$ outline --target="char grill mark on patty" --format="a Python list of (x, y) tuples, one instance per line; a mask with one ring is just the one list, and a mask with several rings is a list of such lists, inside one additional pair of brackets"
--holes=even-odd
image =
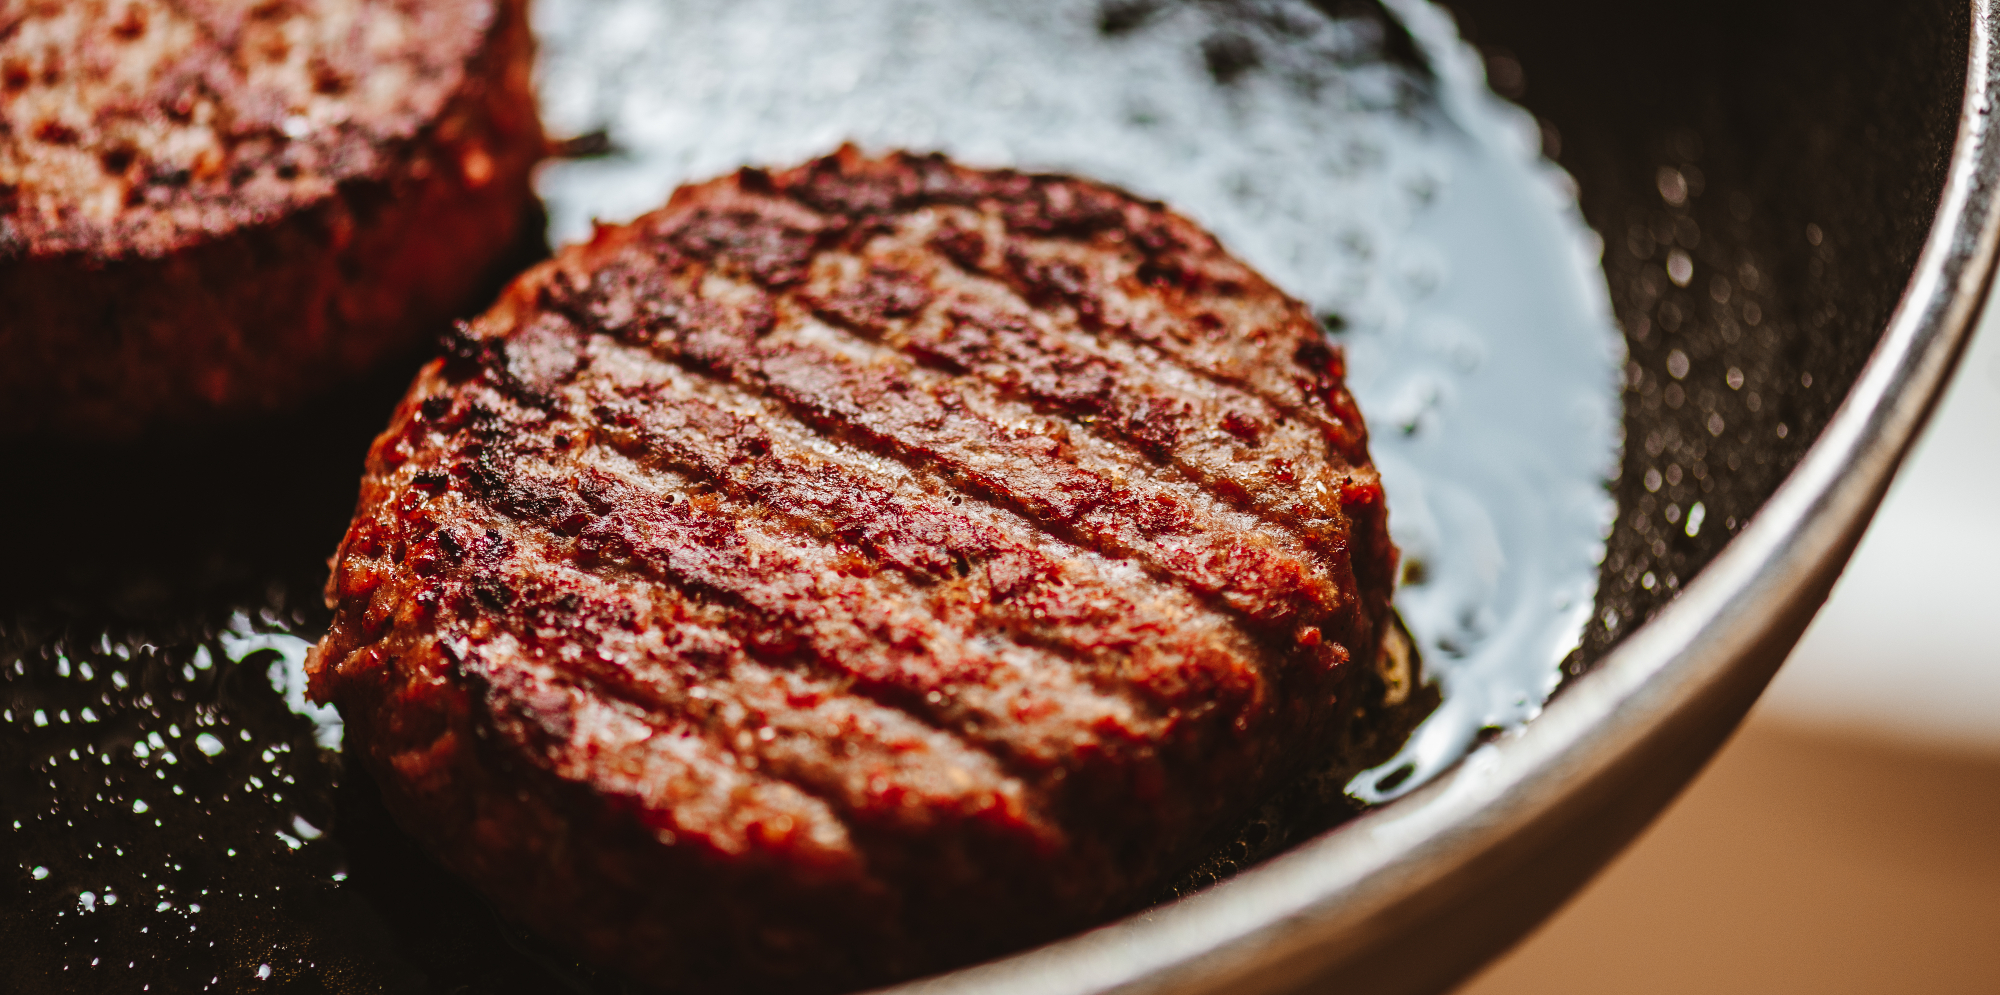
[[(658, 261), (630, 248), (596, 276), (576, 275), (585, 290), (550, 300), (578, 318), (665, 358), (781, 399), (805, 421), (912, 464), (933, 466), (956, 485), (1010, 505), (1075, 543), (1141, 559), (1164, 575), (1261, 623), (1319, 626), (1327, 614), (1345, 610), (1343, 590), (1353, 590), (1294, 536), (1270, 529), (1197, 488), (1173, 488), (1153, 461), (1133, 449), (1094, 447), (1109, 473), (1078, 464), (1080, 439), (1014, 427), (989, 411), (1006, 407), (993, 386), (973, 378), (937, 374), (880, 348), (867, 349), (862, 363), (801, 334), (796, 317), (781, 323), (778, 305), (761, 288), (730, 286), (723, 302), (701, 296), (700, 283), (716, 284), (712, 276), (689, 288), (660, 274)], [(626, 301), (650, 301), (648, 313), (633, 313)], [(1032, 410), (1005, 411), (1017, 423)]]
[[(752, 171), (678, 192), (667, 209), (597, 235), (520, 279), (495, 309), (451, 338), (446, 362), (428, 368), (371, 454), (362, 503), (329, 589), (337, 620), (314, 660), (315, 694), (339, 699), (386, 790), (446, 858), (519, 916), (641, 976), (704, 991), (874, 984), (1018, 948), (1130, 908), (1195, 853), (1204, 837), (1335, 742), (1358, 701), (1353, 654), (1373, 654), (1394, 561), (1358, 426), (1341, 423), (1337, 359), (1307, 315), (1164, 209), (1083, 182), (959, 169), (932, 157), (867, 161), (847, 152), (783, 175)], [(470, 813), (440, 829), (420, 821), (442, 812)]]
[[(1043, 409), (1061, 412), (1104, 437), (1124, 442), (1150, 458), (1170, 463), (1226, 501), (1301, 528), (1308, 540), (1341, 545), (1346, 533), (1340, 498), (1350, 476), (1314, 449), (1316, 428), (1237, 386), (1162, 362), (1159, 352), (1122, 350), (1079, 328), (1043, 328), (1028, 303), (993, 285), (961, 287), (926, 315), (926, 304), (940, 296), (913, 274), (878, 263), (857, 274), (868, 260), (855, 260), (856, 265), (827, 267), (824, 281), (838, 288), (813, 302), (818, 314), (864, 335), (954, 372), (969, 373)], [(1265, 461), (1259, 450), (1285, 453)]]
[[(643, 787), (713, 760), (714, 754), (680, 748), (667, 754), (619, 742), (601, 743), (576, 731), (601, 734), (604, 711), (592, 691), (647, 708), (655, 725), (700, 738), (716, 750), (755, 757), (751, 766), (825, 803), (851, 823), (893, 833), (936, 831), (941, 819), (972, 835), (967, 861), (1004, 847), (1024, 860), (1066, 844), (1046, 814), (1025, 804), (1015, 772), (1036, 778), (1037, 791), (1060, 812), (1079, 791), (1099, 806), (1109, 798), (1130, 799), (1111, 821), (1139, 824), (1181, 812), (1184, 804), (1156, 796), (1167, 774), (1158, 761), (1197, 762), (1214, 746), (1196, 738), (1155, 755), (1163, 728), (1113, 699), (1093, 695), (1061, 672), (1061, 666), (956, 676), (921, 666), (882, 676), (841, 670), (843, 664), (883, 651), (883, 644), (834, 643), (832, 674), (817, 675), (786, 668), (802, 647), (792, 641), (797, 601), (741, 588), (728, 592), (751, 604), (749, 613), (690, 601), (688, 593), (719, 593), (657, 572), (645, 577), (682, 582), (652, 589), (681, 607), (674, 616), (647, 624), (629, 608), (596, 598), (577, 601), (577, 592), (609, 581), (568, 565), (591, 560), (564, 546), (560, 532), (575, 531), (587, 542), (593, 525), (576, 523), (530, 452), (509, 463), (479, 455), (458, 500), (496, 491), (495, 509), (520, 513), (520, 521), (501, 521), (516, 539), (484, 543), (517, 562), (490, 559), (457, 593), (440, 599), (447, 613), (545, 624), (518, 626), (503, 654), (512, 666), (476, 668), (483, 672), (537, 671), (527, 686), (518, 675), (485, 686), (489, 724), (510, 742), (549, 759), (551, 772), (642, 808), (647, 825), (725, 850), (739, 844), (742, 826), (683, 825), (673, 808), (690, 802), (680, 795), (655, 799)], [(633, 557), (651, 564), (689, 546), (689, 536), (662, 527), (657, 508), (633, 507), (651, 496), (619, 491), (635, 485), (586, 479), (576, 491), (602, 504), (602, 519), (635, 522), (654, 538)], [(911, 759), (912, 733), (872, 754), (864, 750), (851, 765), (815, 763), (809, 741), (814, 734), (849, 742), (856, 728), (888, 726), (904, 712), (903, 728), (926, 736), (927, 758)], [(410, 542), (410, 563), (434, 563), (482, 543), (475, 532), (459, 539), (432, 532)], [(671, 625), (681, 643), (668, 647), (636, 647), (629, 641), (607, 653), (593, 629), (661, 630)], [(1190, 645), (1177, 660), (1158, 660), (1157, 674), (1184, 678), (1170, 699), (1188, 701), (1185, 668), (1218, 669), (1215, 650)], [(587, 688), (524, 662), (524, 646), (568, 642), (576, 651), (557, 657)], [(737, 692), (746, 669), (791, 684), (750, 702)], [(777, 801), (790, 797), (772, 786), (751, 804), (758, 819), (774, 820), (790, 811)], [(815, 728), (798, 713), (808, 708), (863, 716), (834, 728)], [(807, 576), (763, 563), (765, 589), (811, 583)], [(1046, 776), (1062, 756), (1095, 758), (1066, 783)], [(920, 776), (928, 764), (944, 766), (946, 783), (913, 781), (883, 763), (884, 756)], [(1254, 682), (1200, 692), (1221, 705), (1258, 689)], [(733, 700), (751, 715), (779, 715), (775, 723), (723, 722)], [(699, 576), (749, 577), (742, 560), (713, 564)], [(704, 513), (725, 523), (752, 518), (752, 510), (720, 505)], [(489, 630), (473, 641), (470, 657), (489, 658), (496, 634)], [(497, 418), (501, 397), (470, 405), (473, 417)], [(600, 760), (579, 767), (571, 755), (581, 745), (604, 754)], [(883, 604), (886, 598), (879, 592), (872, 596), (828, 598), (833, 603)], [(968, 759), (977, 756), (1004, 781), (993, 787)], [(697, 780), (734, 784), (745, 778), (709, 770)], [(707, 548), (729, 550), (741, 547), (710, 533)], [(757, 637), (779, 627), (779, 643), (757, 646)], [(412, 475), (447, 480), (461, 475), (419, 470)], [(797, 815), (798, 826), (817, 826), (813, 810)], [(647, 662), (637, 669), (608, 662), (638, 657)], [(690, 683), (705, 688), (704, 700), (688, 697)], [(701, 613), (689, 646), (690, 610)], [(545, 519), (560, 523), (554, 535), (537, 525)], [(1078, 853), (1103, 858), (1086, 840)], [(759, 656), (771, 657), (778, 669), (759, 666)], [(528, 419), (540, 413), (516, 410), (511, 415)], [(793, 756), (781, 752), (789, 744), (802, 744)], [(523, 698), (522, 686), (542, 689)], [(1175, 656), (1171, 641), (1159, 655)], [(592, 773), (608, 763), (612, 775)]]
[[(990, 511), (981, 522), (967, 516), (982, 505), (945, 492), (897, 494), (869, 476), (856, 451), (843, 454), (845, 463), (830, 458), (828, 440), (739, 389), (667, 366), (639, 371), (636, 386), (617, 383), (600, 368), (570, 395), (573, 416), (590, 421), (603, 442), (638, 462), (720, 488), (733, 499), (785, 515), (799, 529), (885, 563), (920, 583), (963, 587), (934, 596), (939, 615), (961, 630), (992, 624), (1025, 645), (1051, 650), (1081, 664), (1097, 684), (1167, 708), (1187, 699), (1192, 689), (1209, 700), (1203, 707), (1249, 707), (1260, 650), (1226, 618), (1176, 590), (1141, 577), (1112, 578), (1085, 568), (1082, 549), (1060, 545), (1048, 550), (1031, 523)], [(552, 497), (514, 499), (523, 515), (549, 517), (584, 530), (591, 510)], [(498, 389), (518, 393), (525, 388), (508, 353), (541, 344), (524, 335), (492, 358)], [(496, 483), (519, 479), (502, 466), (472, 475)], [(1191, 631), (1160, 631), (1159, 619), (1181, 620)], [(557, 404), (552, 395), (532, 393), (538, 408)], [(752, 410), (754, 417), (722, 409), (721, 402)], [(515, 431), (500, 425), (487, 433), (502, 438)]]
[[(562, 543), (564, 557), (598, 573), (626, 572), (738, 606), (726, 623), (752, 656), (776, 664), (801, 660), (850, 682), (853, 690), (978, 742), (1029, 770), (1047, 770), (1067, 752), (1093, 749), (1118, 758), (1133, 749), (1145, 750), (1158, 721), (1121, 695), (1106, 695), (1081, 682), (1065, 660), (1023, 647), (994, 653), (974, 644), (960, 626), (943, 624), (928, 592), (883, 574), (861, 575), (866, 563), (855, 552), (757, 522), (754, 509), (728, 500), (669, 502), (648, 486), (594, 466), (556, 467), (492, 444), (466, 476), (471, 491), (489, 506), (535, 533), (546, 520), (574, 538)], [(556, 544), (555, 536), (540, 534), (535, 545)]]
[[(683, 217), (661, 217), (649, 229), (652, 264), (712, 266), (773, 289), (805, 282), (812, 254), (844, 249), (869, 255), (866, 272), (840, 266), (830, 292), (809, 282), (799, 298), (822, 317), (878, 340), (902, 325), (889, 344), (923, 359), (978, 376), (1178, 467), (1226, 501), (1299, 528), (1305, 541), (1347, 552), (1346, 505), (1380, 506), (1382, 496), (1373, 472), (1350, 472), (1367, 464), (1365, 428), (1342, 381), (1345, 366), (1307, 318), (1269, 305), (1280, 297), (1253, 272), (1219, 253), (1212, 239), (1149, 205), (1106, 196), (1101, 189), (1058, 178), (953, 177), (925, 163), (915, 184), (904, 175), (835, 177), (823, 167), (775, 192), (764, 174), (717, 196), (730, 210), (698, 209)], [(1201, 296), (1224, 309), (1248, 299), (1264, 307), (1254, 320), (1290, 327), (1249, 335), (1212, 334), (1197, 342), (1162, 333), (1159, 328), (1224, 330), (1222, 318), (1194, 307), (1193, 321), (1142, 320), (1146, 295), (1126, 293), (1137, 282), (1154, 297)], [(1063, 238), (1085, 238), (1124, 226), (1145, 258), (1120, 279), (1118, 256), (1095, 251), (1089, 264), (1065, 263)], [(939, 286), (939, 255), (1000, 282), (952, 292)], [(966, 208), (997, 190), (1010, 197), (997, 225)], [(762, 335), (775, 320), (758, 304), (737, 327)], [(741, 248), (785, 245), (781, 280), (768, 279), (770, 253)], [(886, 218), (882, 212), (927, 208), (945, 220)], [(1315, 429), (1341, 458), (1335, 465), (1309, 439)], [(1059, 299), (1074, 311), (1066, 327), (1046, 306)], [(942, 296), (943, 320), (913, 321)], [(1005, 244), (998, 267), (985, 264), (988, 243)], [(777, 194), (831, 214), (804, 216)], [(915, 256), (931, 282), (895, 264)], [(696, 362), (713, 362), (705, 343), (695, 343)], [(1039, 328), (1032, 304), (1059, 327)], [(1286, 453), (1263, 461), (1259, 448)]]
[[(606, 442), (644, 466), (673, 470), (720, 487), (734, 499), (776, 512), (822, 541), (838, 542), (905, 574), (918, 584), (958, 589), (936, 592), (933, 602), (953, 625), (967, 629), (997, 628), (1024, 644), (1057, 652), (1080, 665), (1100, 688), (1124, 690), (1165, 706), (1185, 697), (1190, 679), (1224, 678), (1201, 688), (1232, 702), (1255, 684), (1257, 650), (1226, 618), (1171, 587), (1143, 578), (1110, 576), (1086, 566), (1084, 550), (1062, 545), (1048, 551), (1027, 522), (992, 515), (978, 522), (943, 495), (901, 494), (870, 477), (864, 469), (831, 459), (822, 439), (816, 453), (801, 443), (808, 430), (794, 422), (790, 431), (767, 430), (749, 417), (721, 409), (699, 395), (687, 377), (670, 385), (653, 384), (592, 408)], [(1141, 620), (1161, 618), (1209, 623), (1188, 634), (1163, 634)], [(1191, 676), (1181, 664), (1190, 658), (1207, 662)]]
[(966, 272), (1004, 283), (1047, 315), (1067, 308), (1076, 327), (1108, 338), (1157, 350), (1187, 372), (1248, 393), (1287, 418), (1297, 418), (1317, 429), (1342, 457), (1354, 463), (1367, 463), (1365, 425), (1342, 381), (1346, 373), (1337, 354), (1309, 338), (1302, 352), (1294, 335), (1222, 335), (1227, 323), (1286, 324), (1301, 316), (1269, 313), (1267, 301), (1250, 302), (1244, 284), (1262, 284), (1262, 279), (1232, 260), (1159, 257), (1124, 268), (1095, 259), (1073, 262), (1074, 247), (1061, 245), (1009, 246), (998, 260), (952, 253), (945, 248), (954, 229), (947, 226), (931, 243)]
[[(513, 625), (483, 632), (461, 651), (504, 702), (490, 708), (494, 728), (564, 777), (626, 792), (644, 810), (647, 824), (728, 852), (744, 849), (740, 827), (732, 829), (711, 802), (686, 807), (682, 799), (635, 791), (633, 785), (670, 783), (671, 777), (607, 778), (591, 767), (564, 770), (575, 734), (603, 714), (601, 697), (642, 709), (641, 720), (683, 741), (663, 756), (641, 755), (642, 767), (665, 763), (700, 773), (701, 782), (773, 784), (756, 808), (768, 815), (791, 816), (799, 829), (827, 841), (846, 834), (817, 810), (827, 806), (843, 820), (891, 833), (923, 832), (941, 819), (975, 826), (987, 838), (1034, 850), (1060, 844), (1060, 832), (1030, 806), (1021, 781), (1005, 772), (993, 757), (898, 710), (855, 695), (843, 683), (787, 668), (769, 668), (748, 655), (733, 634), (709, 625), (713, 615), (671, 589), (649, 591), (614, 583), (558, 562), (523, 559), (515, 576), (528, 577)], [(575, 653), (548, 655), (556, 639), (576, 646)], [(509, 683), (506, 675), (524, 670), (534, 675), (530, 684)], [(838, 752), (815, 748), (831, 738), (843, 744)], [(568, 674), (534, 660), (563, 660)], [(780, 783), (803, 793), (798, 799), (784, 796)]]
[(486, 728), (556, 777), (584, 786), (613, 806), (635, 812), (641, 827), (665, 840), (726, 855), (778, 848), (822, 872), (861, 878), (865, 862), (853, 847), (842, 814), (798, 785), (742, 765), (735, 745), (703, 735), (682, 716), (636, 715), (588, 688), (484, 646), (466, 653), (459, 668), (483, 690)]
[[(944, 220), (928, 232), (930, 248), (964, 270), (1005, 283), (1043, 314), (1067, 306), (1081, 328), (1157, 349), (1187, 372), (1248, 391), (1268, 403), (1319, 428), (1340, 453), (1354, 463), (1367, 463), (1365, 424), (1341, 382), (1345, 372), (1336, 353), (1323, 346), (1301, 352), (1294, 334), (1227, 334), (1227, 324), (1284, 326), (1298, 321), (1263, 277), (1222, 253), (1212, 237), (1153, 203), (1107, 196), (1102, 189), (1063, 177), (1001, 175), (943, 178), (948, 166), (907, 157), (889, 167), (865, 163), (855, 170), (817, 164), (808, 175), (772, 192), (768, 184), (744, 186), (789, 197), (831, 216), (823, 226), (874, 235), (901, 226), (907, 218), (888, 219), (930, 207)], [(1083, 247), (1108, 235), (1137, 259), (1111, 259)], [(879, 309), (840, 308), (852, 321), (883, 317)], [(1003, 204), (995, 217), (982, 217), (970, 209), (995, 200)], [(926, 176), (914, 184), (905, 177), (910, 170)]]

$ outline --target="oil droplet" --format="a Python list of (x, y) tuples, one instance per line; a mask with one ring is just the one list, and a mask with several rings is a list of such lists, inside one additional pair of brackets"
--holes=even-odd
[(1688, 511), (1685, 529), (1685, 534), (1691, 538), (1698, 536), (1705, 520), (1706, 513), (1705, 506), (1700, 502), (1696, 502)]
[(1666, 271), (1673, 284), (1678, 287), (1687, 287), (1693, 278), (1693, 260), (1684, 250), (1675, 249), (1669, 255), (1666, 265)]
[(1678, 207), (1686, 203), (1688, 192), (1687, 178), (1680, 171), (1669, 167), (1661, 167), (1658, 171), (1656, 179), (1658, 189), (1663, 199), (1670, 205)]

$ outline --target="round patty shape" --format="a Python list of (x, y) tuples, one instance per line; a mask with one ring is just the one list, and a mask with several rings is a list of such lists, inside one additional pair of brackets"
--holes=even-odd
[(0, 315), (0, 434), (130, 435), (150, 423), (284, 408), (441, 329), (504, 278), (535, 215), (528, 175), (543, 146), (530, 81), (532, 46), (520, 0), (0, 0)]
[(1381, 490), (1339, 360), (1308, 313), (1164, 207), (1081, 179), (962, 168), (936, 156), (869, 159), (850, 149), (784, 173), (753, 170), (678, 191), (666, 208), (596, 235), (522, 276), (421, 375), (370, 454), (358, 509), (328, 586), (336, 621), (309, 663), (315, 697), (336, 703), (398, 820), (513, 917), (651, 985), (705, 992), (837, 990), (941, 969), (1058, 936), (1145, 903), (1223, 827), (1330, 745), (1356, 709), (1385, 622), (1394, 567)]

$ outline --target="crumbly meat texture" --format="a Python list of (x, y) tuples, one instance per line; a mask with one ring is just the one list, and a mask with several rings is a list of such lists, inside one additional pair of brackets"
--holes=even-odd
[(0, 315), (0, 434), (130, 435), (148, 425), (286, 408), (421, 340), (479, 304), (537, 233), (529, 172), (544, 148), (531, 86), (532, 45), (522, 0), (0, 0)]
[(1164, 207), (1079, 179), (961, 168), (935, 156), (869, 159), (850, 149), (782, 174), (753, 170), (676, 192), (668, 207), (570, 248), (522, 277), (421, 376), (370, 453), (358, 511), (327, 588), (336, 621), (309, 661), (314, 697), (338, 704), (392, 811), (444, 861), (519, 920), (649, 984), (689, 992), (839, 990), (938, 970), (1059, 936), (1136, 907), (1245, 809), (1331, 745), (1355, 710), (1386, 619), (1396, 559), (1362, 423), (1341, 379), (1341, 360), (1306, 311)]

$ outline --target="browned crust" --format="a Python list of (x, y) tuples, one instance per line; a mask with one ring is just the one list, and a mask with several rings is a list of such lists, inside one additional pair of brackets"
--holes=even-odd
[(1223, 824), (1337, 741), (1379, 643), (1395, 560), (1364, 432), (1331, 350), (1308, 315), (1183, 218), (1095, 183), (844, 151), (786, 173), (747, 172), (677, 192), (669, 206), (534, 268), (422, 375), (371, 452), (359, 509), (328, 585), (337, 620), (309, 663), (315, 696), (338, 703), (399, 820), (513, 916), (648, 983), (692, 991), (831, 991), (936, 970), (1060, 935), (1126, 910), (1154, 893)]
[[(533, 47), (522, 0), (405, 4), (399, 9), (436, 30), (430, 46), (400, 69), (421, 83), (390, 112), (361, 115), (294, 141), (277, 136), (249, 92), (221, 135), (228, 154), (206, 179), (129, 164), (120, 180), (124, 203), (111, 219), (89, 218), (61, 201), (83, 189), (76, 184), (0, 190), (0, 371), (0, 435), (129, 436), (150, 425), (284, 409), (351, 378), (470, 310), (519, 256), (537, 218), (529, 175), (543, 148), (531, 85)], [(227, 106), (227, 74), (207, 66), (229, 52), (198, 49), (159, 83), (190, 86)], [(179, 5), (214, 20), (247, 16), (230, 5)], [(61, 53), (75, 63), (89, 63), (89, 51)], [(30, 144), (17, 128), (0, 142)], [(125, 109), (140, 118), (172, 109)]]

